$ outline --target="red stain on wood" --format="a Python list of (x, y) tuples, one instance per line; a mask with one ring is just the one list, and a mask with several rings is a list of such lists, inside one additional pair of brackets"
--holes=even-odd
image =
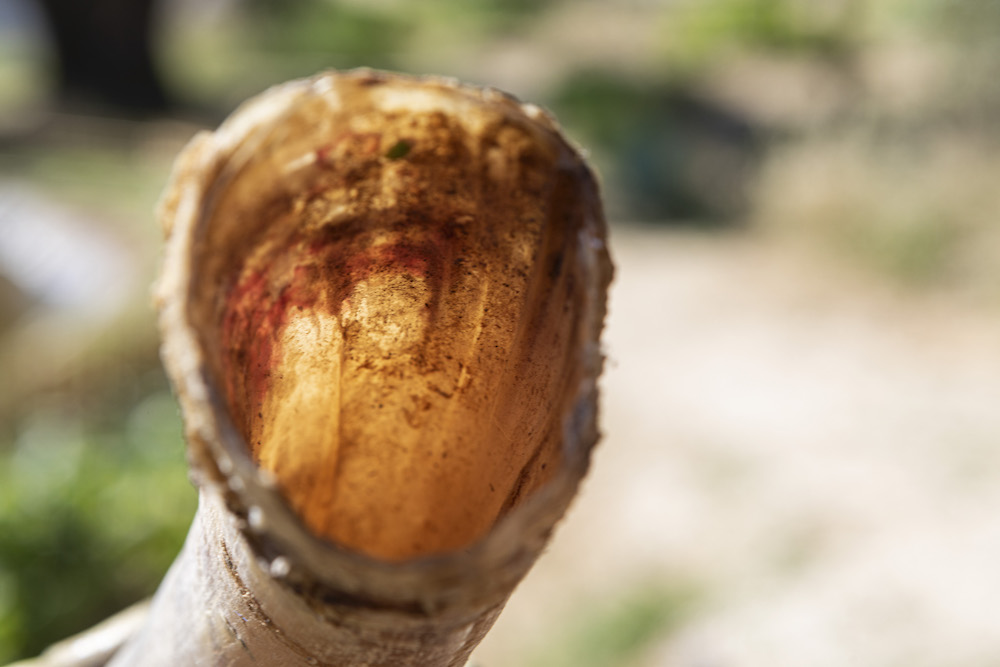
[[(427, 317), (433, 318), (442, 290), (455, 257), (461, 255), (460, 238), (449, 223), (431, 225), (420, 234), (426, 241), (402, 240), (377, 246), (365, 245), (352, 235), (330, 230), (315, 233), (311, 243), (299, 238), (291, 241), (285, 253), (292, 256), (293, 269), (288, 270), (288, 259), (245, 270), (226, 296), (222, 325), (223, 375), (231, 412), (244, 433), (252, 432), (251, 423), (262, 410), (273, 381), (272, 376), (281, 368), (281, 340), (292, 312), (325, 312), (339, 317), (343, 305), (359, 284), (375, 275), (407, 275), (425, 282), (433, 296), (423, 307)], [(256, 450), (256, 443), (250, 442), (251, 449)]]

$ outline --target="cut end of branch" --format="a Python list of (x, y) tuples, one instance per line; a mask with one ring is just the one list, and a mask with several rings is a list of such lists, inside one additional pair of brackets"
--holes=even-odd
[(230, 419), (257, 465), (273, 473), (283, 496), (314, 535), (380, 560), (399, 561), (467, 549), (562, 470), (584, 462), (596, 436), (592, 406), (582, 430), (572, 421), (581, 401), (595, 401), (592, 387), (601, 366), (597, 346), (611, 266), (603, 246), (605, 230), (594, 178), (547, 118), (506, 98), (435, 81), (367, 74), (319, 76), (294, 96), (278, 92), (279, 113), (260, 115), (260, 101), (238, 113), (219, 130), (217, 160), (200, 175), (205, 196), (190, 237), (187, 314)]

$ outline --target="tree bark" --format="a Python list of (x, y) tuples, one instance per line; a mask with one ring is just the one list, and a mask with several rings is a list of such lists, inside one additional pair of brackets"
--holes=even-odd
[(605, 244), (606, 231), (594, 176), (546, 113), (494, 91), (364, 70), (323, 75), (274, 88), (243, 106), (213, 134), (199, 134), (179, 158), (160, 207), (168, 245), (157, 292), (165, 364), (181, 403), (194, 481), (200, 486), (200, 506), (183, 550), (155, 596), (144, 623), (108, 663), (111, 667), (185, 665), (463, 666), (535, 559), (578, 488), (597, 440), (596, 383), (603, 362), (599, 344), (611, 267)]
[(480, 610), (479, 606), (434, 612), (427, 610), (393, 608), (372, 600), (333, 601), (317, 599), (282, 579), (282, 566), (260, 562), (220, 494), (204, 493), (184, 550), (168, 574), (151, 607), (149, 617), (141, 632), (114, 657), (110, 666), (245, 665), (462, 665), (496, 618), (505, 600), (501, 599), (492, 607)]

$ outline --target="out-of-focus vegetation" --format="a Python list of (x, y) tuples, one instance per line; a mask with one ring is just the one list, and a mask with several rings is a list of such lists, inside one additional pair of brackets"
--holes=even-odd
[(67, 414), (66, 405), (35, 406), (0, 443), (0, 662), (39, 652), (46, 646), (150, 594), (178, 550), (194, 509), (195, 493), (187, 481), (176, 404), (159, 377), (153, 374), (127, 404), (111, 406), (109, 414)]
[(745, 118), (709, 100), (701, 99), (683, 83), (662, 80), (642, 81), (607, 70), (583, 70), (571, 73), (551, 98), (551, 106), (559, 111), (560, 120), (588, 139), (596, 158), (609, 164), (603, 172), (610, 191), (609, 215), (648, 221), (674, 220), (697, 225), (732, 225), (748, 212), (751, 174), (760, 157), (763, 136)]
[(652, 581), (625, 592), (617, 598), (602, 598), (580, 607), (578, 613), (567, 619), (561, 636), (551, 638), (525, 661), (527, 667), (602, 667), (610, 665), (621, 667), (636, 664), (644, 649), (652, 642), (677, 628), (682, 622), (695, 614), (703, 600), (697, 591), (690, 588), (667, 589), (661, 582)]
[[(108, 237), (128, 260), (116, 279), (125, 295), (95, 316), (84, 302), (67, 305), (30, 285), (0, 248), (0, 544), (0, 661), (26, 656), (151, 592), (179, 547), (195, 500), (184, 473), (179, 420), (157, 363), (148, 288), (157, 259), (158, 231), (151, 214), (171, 157), (196, 128), (216, 123), (240, 100), (274, 83), (330, 67), (370, 66), (442, 74), (500, 87), (552, 109), (602, 172), (612, 221), (725, 229), (766, 236), (907, 287), (969, 294), (994, 308), (1000, 303), (1000, 192), (993, 184), (1000, 136), (999, 5), (987, 2), (876, 0), (506, 1), (230, 1), (162, 0), (154, 48), (173, 111), (143, 120), (117, 121), (114, 107), (80, 113), (54, 107), (51, 48), (40, 15), (28, 0), (0, 7), (0, 186), (0, 246), (9, 242), (9, 230), (32, 228), (52, 212), (16, 205), (9, 193), (24, 190), (50, 201), (89, 236)], [(623, 603), (623, 614), (595, 615), (546, 650), (545, 664), (608, 664), (640, 650), (651, 632), (669, 632), (675, 599)], [(59, 273), (40, 259), (35, 269)]]

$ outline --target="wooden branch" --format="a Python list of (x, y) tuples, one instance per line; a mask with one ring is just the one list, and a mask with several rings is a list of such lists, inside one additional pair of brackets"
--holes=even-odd
[(145, 624), (109, 663), (113, 667), (175, 665), (463, 665), (536, 558), (577, 490), (596, 440), (596, 381), (603, 363), (599, 343), (611, 266), (605, 246), (606, 233), (595, 178), (546, 113), (495, 91), (365, 70), (323, 75), (277, 87), (244, 105), (213, 134), (199, 134), (179, 158), (160, 209), (169, 244), (158, 289), (164, 360), (182, 406), (193, 477), (200, 488), (200, 505), (185, 547), (152, 602)]

